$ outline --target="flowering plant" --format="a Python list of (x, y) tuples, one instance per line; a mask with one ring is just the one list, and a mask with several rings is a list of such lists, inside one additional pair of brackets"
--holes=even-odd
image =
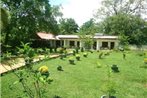
[(45, 73), (49, 72), (48, 67), (46, 66), (42, 66), (37, 70), (41, 73)]

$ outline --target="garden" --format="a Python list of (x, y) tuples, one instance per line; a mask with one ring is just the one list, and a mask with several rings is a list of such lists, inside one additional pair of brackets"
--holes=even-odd
[(47, 59), (37, 62), (28, 65), (32, 67), (25, 67), (6, 73), (1, 76), (2, 90), (1, 89), (2, 94), (2, 98), (101, 98), (107, 98), (104, 96), (109, 96), (109, 98), (147, 98), (147, 66), (146, 55), (147, 57), (146, 51), (127, 51), (109, 50), (91, 51), (87, 51), (81, 52), (73, 50), (73, 54), (66, 55), (65, 52), (60, 55), (60, 57), (53, 59)]

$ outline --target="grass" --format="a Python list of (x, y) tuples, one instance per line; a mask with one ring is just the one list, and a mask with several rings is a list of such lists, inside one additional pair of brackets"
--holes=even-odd
[[(108, 65), (116, 64), (119, 68), (120, 72), (118, 73), (111, 73), (111, 80), (113, 80), (116, 84), (116, 94), (117, 98), (147, 98), (147, 69), (145, 68), (141, 68), (139, 67), (144, 65), (143, 60), (143, 56), (138, 56), (136, 52), (132, 51), (133, 52), (129, 51), (126, 55), (126, 60), (123, 59), (123, 54), (120, 52), (114, 52), (110, 53), (110, 55), (105, 57), (102, 59), (98, 59), (98, 53), (99, 52), (89, 53), (87, 58), (83, 57), (81, 53), (81, 60), (79, 61), (78, 62), (75, 58), (75, 65), (73, 65), (69, 64), (68, 59), (67, 57), (63, 60), (60, 59), (60, 58), (48, 60), (49, 61), (43, 61), (37, 64), (35, 64), (34, 68), (38, 68), (40, 66), (45, 65), (49, 67), (49, 70), (54, 81), (49, 85), (45, 88), (47, 88), (47, 98), (52, 98), (56, 95), (60, 96), (63, 98), (100, 98), (101, 95), (105, 94), (102, 90), (103, 87), (108, 79), (107, 74), (108, 69), (107, 66)], [(1, 76), (2, 90), (1, 89), (2, 97), (3, 98), (17, 98), (17, 96), (22, 94), (22, 88), (20, 84), (17, 84), (14, 89), (10, 90), (9, 88), (9, 84), (13, 83), (13, 82), (18, 79), (13, 75), (12, 71), (11, 73), (6, 74), (3, 76)], [(65, 71), (57, 71), (57, 67), (58, 65), (62, 66), (64, 70)], [(101, 68), (97, 68), (97, 62), (100, 62), (101, 66)]]

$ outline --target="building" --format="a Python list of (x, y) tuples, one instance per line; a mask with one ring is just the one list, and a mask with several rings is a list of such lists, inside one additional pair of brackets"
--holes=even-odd
[[(40, 32), (36, 34), (38, 35), (40, 39), (49, 41), (49, 43), (48, 43), (50, 47), (65, 47), (69, 48), (80, 47), (84, 47), (84, 43), (82, 39), (77, 35), (60, 35), (54, 36), (53, 34), (49, 33), (50, 34)], [(118, 47), (119, 39), (118, 41), (118, 36), (111, 36), (100, 34), (94, 34), (96, 35), (90, 38), (94, 40), (94, 42), (92, 46), (91, 44), (91, 49), (99, 50), (102, 49), (113, 49), (117, 47)]]

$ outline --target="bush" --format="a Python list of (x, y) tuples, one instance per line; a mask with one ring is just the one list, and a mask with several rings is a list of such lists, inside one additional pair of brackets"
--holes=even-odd
[(99, 59), (102, 59), (103, 53), (102, 51), (99, 55)]
[(118, 65), (112, 65), (111, 69), (112, 69), (113, 72), (119, 72), (119, 70), (117, 66)]
[(85, 51), (83, 54), (84, 57), (87, 57), (88, 55), (87, 51), (86, 53)]
[(102, 67), (100, 63), (98, 61), (97, 63), (97, 68), (101, 68)]
[(147, 58), (144, 58), (144, 63), (147, 64)]
[(63, 71), (63, 70), (62, 66), (58, 66), (57, 69), (59, 71)]
[(82, 52), (84, 52), (84, 48), (82, 46), (81, 51)]
[(80, 59), (80, 55), (78, 54), (76, 54), (76, 58), (79, 62)]
[(73, 57), (69, 57), (69, 62), (70, 64), (74, 64), (74, 58)]

